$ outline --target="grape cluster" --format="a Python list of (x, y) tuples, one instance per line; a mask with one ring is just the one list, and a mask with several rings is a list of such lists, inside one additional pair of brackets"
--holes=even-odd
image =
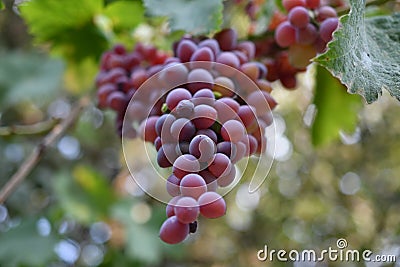
[[(133, 51), (129, 53), (123, 45), (116, 45), (110, 50), (105, 52), (101, 59), (100, 66), (100, 70), (96, 78), (97, 95), (98, 105), (101, 108), (110, 108), (117, 113), (116, 120), (116, 125), (118, 133), (122, 136), (122, 125), (125, 114), (132, 117), (133, 120), (139, 123), (145, 119), (147, 115), (142, 107), (148, 105), (148, 99), (143, 99), (143, 101), (136, 101), (135, 105), (130, 105), (127, 111), (129, 101), (142, 84), (146, 80), (161, 69), (163, 64), (168, 58), (167, 54), (157, 50), (155, 47), (144, 45), (138, 42)], [(136, 137), (136, 130), (132, 127), (126, 128), (126, 136), (130, 135), (132, 137)], [(160, 108), (162, 103), (161, 102), (154, 106), (153, 114), (160, 114)]]
[(316, 54), (324, 51), (328, 42), (332, 39), (332, 35), (339, 23), (335, 9), (329, 6), (321, 5), (320, 0), (283, 0), (282, 2), (284, 7), (288, 12), (287, 19), (279, 24), (275, 30), (275, 40), (279, 46), (284, 48), (289, 47), (288, 56), (291, 65), (297, 68), (304, 68), (310, 63), (309, 60), (317, 55)]
[(189, 234), (196, 231), (199, 214), (207, 218), (217, 218), (224, 215), (226, 211), (225, 201), (217, 190), (232, 185), (236, 176), (235, 163), (245, 157), (262, 153), (266, 147), (264, 128), (272, 123), (271, 110), (277, 105), (270, 93), (272, 89), (266, 79), (265, 65), (252, 61), (255, 51), (254, 44), (247, 41), (238, 43), (236, 31), (230, 29), (226, 29), (216, 34), (214, 38), (197, 40), (186, 36), (174, 45), (174, 57), (169, 58), (155, 79), (154, 84), (168, 86), (173, 88), (161, 96), (162, 90), (158, 90), (160, 99), (164, 102), (161, 108), (163, 115), (150, 115), (139, 127), (142, 138), (146, 141), (153, 143), (157, 151), (157, 163), (162, 168), (172, 167), (172, 172), (166, 183), (166, 190), (172, 198), (166, 208), (167, 219), (160, 228), (160, 238), (167, 243), (174, 244), (183, 241)]

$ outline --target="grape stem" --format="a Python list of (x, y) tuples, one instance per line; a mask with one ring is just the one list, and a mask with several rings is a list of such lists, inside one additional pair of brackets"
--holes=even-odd
[(43, 156), (48, 147), (56, 141), (62, 136), (63, 136), (68, 129), (73, 126), (83, 109), (89, 105), (90, 101), (88, 96), (83, 96), (74, 106), (69, 115), (58, 124), (53, 127), (52, 129), (42, 140), (34, 149), (21, 165), (17, 171), (1, 189), (0, 192), (0, 204), (4, 203), (7, 199), (17, 188), (24, 180), (27, 176), (38, 163)]
[(29, 125), (18, 125), (4, 126), (0, 127), (0, 136), (21, 135), (32, 135), (44, 133), (50, 131), (56, 124), (60, 122), (60, 120), (58, 119), (50, 118), (50, 119), (33, 124)]
[[(366, 1), (366, 6), (381, 5), (385, 4), (386, 3), (395, 0), (368, 0), (370, 1)], [(351, 7), (350, 6), (346, 6), (346, 7), (336, 9), (339, 16), (346, 14), (349, 12)]]

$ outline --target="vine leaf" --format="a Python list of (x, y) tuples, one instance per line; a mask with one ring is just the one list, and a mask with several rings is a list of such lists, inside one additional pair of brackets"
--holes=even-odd
[(318, 56), (313, 60), (325, 67), (347, 87), (350, 93), (356, 93), (362, 95), (369, 104), (377, 100), (378, 96), (382, 94), (382, 89), (388, 90), (391, 95), (400, 101), (400, 13), (393, 14), (392, 16), (385, 16), (375, 17), (364, 19), (365, 5), (365, 0), (350, 0), (351, 6), (351, 12), (340, 19), (342, 27), (335, 32), (333, 41), (329, 43), (327, 52)]
[(338, 138), (340, 129), (349, 132), (354, 132), (358, 119), (358, 112), (362, 104), (362, 100), (360, 96), (356, 95), (351, 95), (346, 93), (346, 88), (338, 79), (334, 77), (324, 68), (320, 66), (317, 66), (316, 85), (316, 91), (314, 101), (317, 112), (312, 128), (312, 141), (315, 146), (320, 146), (328, 143)]
[(0, 52), (0, 105), (4, 108), (25, 101), (33, 101), (41, 105), (48, 103), (53, 100), (56, 95), (60, 93), (62, 81), (62, 75), (65, 68), (63, 62), (60, 60), (48, 58), (40, 54), (17, 52)]
[(127, 1), (117, 1), (111, 3), (105, 7), (104, 14), (112, 20), (115, 27), (126, 28), (131, 28), (135, 27), (139, 24), (144, 20), (144, 8), (141, 2)]
[(148, 14), (155, 16), (164, 16), (168, 17), (170, 24), (172, 30), (183, 30), (195, 34), (203, 34), (219, 30), (222, 23), (223, 5), (221, 0), (167, 0), (169, 1), (161, 0), (143, 0)]
[(95, 16), (101, 12), (103, 7), (103, 0), (88, 0), (84, 1), (78, 0), (69, 0), (60, 5), (59, 1), (47, 0), (33, 0), (20, 5), (21, 14), (27, 23), (31, 33), (34, 36), (37, 43), (49, 43), (52, 47), (52, 52), (61, 55), (70, 62), (80, 62), (87, 58), (97, 59), (107, 47), (107, 41), (95, 25), (94, 20)]
[(59, 239), (57, 237), (53, 232), (46, 236), (40, 235), (37, 231), (37, 218), (24, 218), (20, 225), (5, 232), (0, 235), (0, 265), (3, 266), (13, 267), (22, 266), (45, 266), (49, 261), (57, 259), (53, 249)]
[(0, 0), (0, 10), (3, 10), (5, 7), (4, 2), (3, 4), (2, 0)]

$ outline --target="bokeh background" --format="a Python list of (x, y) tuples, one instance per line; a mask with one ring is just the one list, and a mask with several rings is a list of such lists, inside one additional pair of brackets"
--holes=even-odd
[[(76, 266), (163, 266), (167, 267), (202, 266), (400, 266), (400, 104), (385, 93), (376, 103), (368, 105), (363, 102), (352, 112), (358, 116), (355, 129), (351, 131), (340, 131), (339, 136), (317, 147), (312, 144), (319, 132), (312, 127), (316, 111), (315, 98), (315, 66), (310, 66), (306, 73), (299, 75), (298, 90), (288, 91), (275, 84), (273, 94), (280, 106), (274, 111), (276, 131), (266, 131), (276, 142), (273, 167), (260, 190), (253, 194), (247, 193), (248, 181), (243, 180), (226, 197), (228, 208), (226, 216), (215, 220), (200, 219), (199, 231), (182, 244), (173, 246), (164, 244), (158, 239), (158, 230), (165, 217), (165, 205), (147, 196), (135, 183), (127, 170), (121, 150), (121, 141), (114, 128), (114, 113), (97, 109), (93, 86), (82, 86), (92, 84), (96, 70), (96, 64), (84, 63), (79, 67), (79, 76), (70, 71), (69, 62), (59, 57), (50, 55), (48, 46), (35, 44), (26, 26), (11, 1), (4, 1), (8, 8), (0, 12), (0, 186), (4, 185), (44, 136), (62, 119), (68, 117), (76, 101), (85, 93), (92, 97), (74, 125), (48, 150), (33, 171), (4, 204), (0, 205), (0, 266), (49, 266), (53, 267)], [(257, 260), (257, 251), (267, 246), (274, 249), (296, 250), (335, 248), (337, 238), (346, 238), (349, 249), (370, 249), (376, 254), (396, 254), (399, 262), (389, 264), (345, 262), (300, 263), (261, 262)], [(119, 31), (120, 38), (129, 42), (150, 41), (166, 48), (174, 37), (166, 37), (165, 21), (143, 21), (130, 32)], [(342, 102), (339, 96), (324, 101), (329, 105), (340, 109)], [(329, 112), (322, 118), (335, 120), (337, 114)], [(332, 131), (327, 124), (322, 123), (318, 131)], [(15, 125), (36, 125), (19, 128)]]

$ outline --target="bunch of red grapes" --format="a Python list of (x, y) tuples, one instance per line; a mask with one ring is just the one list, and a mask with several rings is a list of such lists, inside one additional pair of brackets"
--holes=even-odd
[[(150, 77), (159, 71), (168, 57), (168, 54), (162, 52), (151, 46), (147, 46), (139, 43), (135, 47), (132, 52), (128, 52), (123, 45), (116, 45), (111, 50), (104, 53), (101, 59), (100, 66), (100, 70), (96, 78), (97, 95), (98, 105), (101, 108), (109, 108), (117, 112), (116, 121), (117, 132), (122, 136), (123, 120), (126, 114), (139, 124), (149, 115), (142, 111), (144, 106), (148, 106), (150, 100), (146, 99), (133, 105), (127, 110), (128, 104), (132, 97), (141, 85)], [(135, 127), (125, 127), (125, 136), (135, 137), (137, 133)], [(153, 106), (152, 114), (160, 114), (161, 103)]]
[(297, 85), (297, 81), (296, 77), (297, 73), (305, 71), (312, 58), (326, 50), (327, 44), (332, 38), (333, 31), (337, 28), (339, 23), (335, 9), (329, 5), (336, 4), (341, 4), (332, 1), (308, 0), (283, 0), (282, 3), (285, 9), (289, 13), (285, 14), (275, 11), (269, 23), (267, 33), (256, 41), (256, 57), (263, 58), (262, 61), (268, 70), (266, 79), (271, 82), (279, 80), (284, 87), (288, 89), (295, 89)]
[(278, 25), (275, 31), (275, 39), (278, 45), (285, 48), (288, 47), (288, 55), (291, 65), (297, 68), (304, 68), (310, 63), (310, 59), (314, 57), (325, 50), (328, 42), (332, 39), (332, 35), (338, 26), (339, 23), (335, 9), (329, 6), (321, 6), (320, 0), (283, 0), (283, 5), (288, 12), (287, 19)]
[(173, 57), (169, 58), (158, 76), (156, 84), (171, 84), (171, 80), (180, 82), (159, 99), (165, 100), (162, 110), (164, 114), (160, 116), (151, 116), (140, 125), (142, 136), (146, 141), (153, 143), (157, 151), (157, 163), (162, 168), (172, 167), (172, 173), (166, 181), (166, 189), (172, 198), (166, 208), (167, 218), (160, 230), (160, 238), (165, 242), (171, 244), (182, 242), (189, 234), (196, 231), (199, 214), (207, 218), (218, 218), (226, 213), (226, 203), (217, 190), (230, 185), (234, 182), (236, 175), (235, 163), (245, 157), (261, 153), (266, 149), (264, 130), (272, 121), (271, 110), (277, 105), (269, 93), (272, 89), (265, 79), (266, 71), (264, 64), (252, 61), (256, 49), (252, 42), (238, 42), (236, 32), (230, 28), (217, 33), (214, 38), (198, 40), (188, 37), (176, 43)]
[(248, 41), (238, 42), (236, 30), (225, 29), (211, 38), (196, 39), (191, 37), (184, 37), (174, 45), (174, 56), (169, 57), (152, 47), (137, 45), (133, 52), (128, 53), (120, 44), (102, 56), (100, 71), (96, 79), (98, 102), (99, 107), (109, 107), (117, 112), (117, 130), (126, 138), (136, 137), (136, 132), (146, 141), (153, 143), (157, 152), (157, 164), (162, 168), (171, 168), (171, 174), (166, 181), (166, 190), (171, 197), (166, 209), (167, 218), (160, 230), (160, 238), (166, 243), (175, 244), (185, 240), (188, 235), (196, 231), (199, 214), (207, 218), (215, 218), (225, 215), (226, 205), (218, 189), (228, 187), (234, 182), (236, 175), (235, 163), (243, 158), (262, 153), (266, 148), (265, 128), (272, 123), (271, 110), (277, 105), (270, 93), (272, 89), (265, 79), (267, 71), (263, 64), (252, 61), (255, 54), (255, 45)]

